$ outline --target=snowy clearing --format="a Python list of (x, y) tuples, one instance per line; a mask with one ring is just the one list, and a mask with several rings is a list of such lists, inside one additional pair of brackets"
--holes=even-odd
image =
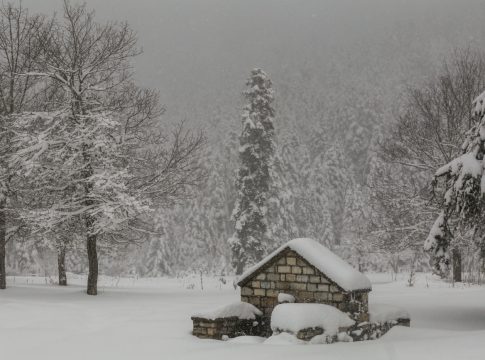
[(197, 359), (293, 359), (422, 359), (431, 360), (482, 359), (485, 352), (485, 287), (460, 285), (454, 288), (425, 274), (418, 274), (415, 288), (405, 287), (405, 275), (399, 281), (391, 282), (388, 274), (370, 275), (374, 288), (370, 295), (370, 303), (391, 304), (406, 309), (411, 316), (411, 328), (395, 327), (380, 340), (326, 345), (311, 345), (291, 344), (283, 337), (264, 343), (263, 339), (255, 337), (236, 338), (229, 341), (201, 340), (190, 335), (192, 327), (190, 316), (195, 312), (239, 301), (239, 291), (234, 289), (231, 278), (224, 284), (216, 279), (204, 279), (204, 291), (200, 290), (200, 280), (196, 278), (184, 279), (123, 279), (101, 278), (98, 297), (84, 295), (84, 277), (70, 278), (71, 282), (77, 284), (64, 288), (46, 284), (44, 278), (29, 278), (21, 277), (9, 278), (10, 288), (0, 293), (0, 345), (3, 349), (2, 358), (19, 360), (36, 358), (43, 359), (87, 359)]

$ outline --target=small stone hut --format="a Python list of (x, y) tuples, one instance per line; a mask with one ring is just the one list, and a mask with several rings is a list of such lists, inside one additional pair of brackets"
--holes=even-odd
[(282, 299), (287, 297), (278, 294), (288, 294), (293, 296), (297, 303), (320, 303), (334, 306), (344, 312), (349, 313), (352, 318), (358, 322), (369, 321), (368, 306), (368, 294), (371, 290), (371, 284), (368, 278), (321, 244), (311, 239), (302, 238), (292, 240), (282, 246), (245, 272), (240, 278), (238, 284), (241, 288), (241, 301), (249, 303), (261, 310), (268, 321), (274, 308), (278, 303), (278, 298)]

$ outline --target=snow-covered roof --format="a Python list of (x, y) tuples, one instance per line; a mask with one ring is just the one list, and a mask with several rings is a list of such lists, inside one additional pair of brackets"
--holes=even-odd
[(266, 264), (276, 256), (286, 249), (290, 249), (294, 251), (344, 290), (346, 291), (367, 290), (371, 290), (372, 287), (369, 279), (327, 248), (314, 240), (307, 238), (299, 238), (290, 241), (283, 245), (256, 264), (248, 269), (240, 278), (238, 284), (240, 285), (253, 276), (260, 268)]
[(260, 316), (264, 314), (257, 308), (253, 305), (245, 302), (237, 302), (212, 310), (193, 314), (192, 317), (214, 320), (219, 318), (236, 317), (243, 320), (252, 320), (256, 319), (256, 316)]

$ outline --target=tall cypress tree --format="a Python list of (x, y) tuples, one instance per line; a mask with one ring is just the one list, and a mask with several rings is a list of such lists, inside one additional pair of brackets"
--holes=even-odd
[(274, 123), (273, 93), (272, 84), (266, 73), (260, 69), (253, 69), (247, 82), (248, 90), (244, 91), (244, 96), (247, 101), (242, 117), (242, 130), (239, 149), (240, 167), (237, 173), (236, 187), (237, 191), (237, 198), (232, 216), (235, 223), (235, 232), (230, 241), (232, 253), (232, 262), (237, 274), (241, 274), (246, 264), (259, 261), (265, 253), (265, 241), (268, 227), (267, 220), (267, 203), (269, 196), (271, 180), (271, 168), (275, 150), (274, 135)]

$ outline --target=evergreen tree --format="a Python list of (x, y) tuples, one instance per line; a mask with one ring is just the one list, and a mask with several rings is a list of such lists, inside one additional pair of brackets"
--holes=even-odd
[(268, 201), (271, 183), (271, 169), (275, 150), (274, 137), (274, 110), (272, 106), (273, 98), (272, 84), (265, 72), (260, 69), (254, 69), (247, 82), (248, 90), (243, 93), (248, 103), (244, 110), (242, 118), (243, 129), (240, 138), (239, 158), (241, 162), (236, 181), (237, 195), (233, 216), (235, 223), (235, 232), (230, 241), (232, 253), (232, 261), (237, 274), (241, 274), (246, 264), (260, 260), (266, 251), (265, 241), (268, 229), (267, 214)]
[(146, 268), (144, 274), (149, 276), (154, 277), (171, 274), (171, 269), (165, 260), (168, 258), (164, 238), (162, 237), (153, 237), (150, 241), (148, 251), (146, 255), (145, 264)]
[[(425, 249), (433, 253), (436, 270), (442, 273), (448, 272), (450, 264), (450, 249), (456, 259), (455, 253), (459, 252), (461, 245), (459, 241), (464, 239), (463, 234), (470, 234), (472, 238), (477, 239), (477, 251), (483, 249), (483, 236), (485, 232), (483, 217), (485, 209), (484, 205), (485, 181), (483, 174), (484, 167), (485, 139), (485, 92), (474, 100), (473, 105), (474, 124), (466, 134), (465, 140), (462, 146), (463, 154), (457, 157), (437, 170), (433, 182), (433, 188), (443, 195), (438, 201), (441, 208), (441, 212), (433, 225), (425, 242)], [(460, 265), (461, 259), (453, 260), (459, 262), (453, 266)], [(454, 275), (459, 269), (454, 270)]]
[(328, 202), (327, 206), (330, 212), (333, 232), (333, 245), (341, 245), (342, 232), (344, 227), (345, 203), (346, 196), (350, 183), (349, 185), (350, 174), (347, 174), (345, 164), (349, 162), (345, 157), (342, 146), (337, 142), (326, 151), (321, 162), (323, 162), (323, 170), (322, 170), (324, 177), (323, 183), (317, 185), (322, 186), (326, 194)]

